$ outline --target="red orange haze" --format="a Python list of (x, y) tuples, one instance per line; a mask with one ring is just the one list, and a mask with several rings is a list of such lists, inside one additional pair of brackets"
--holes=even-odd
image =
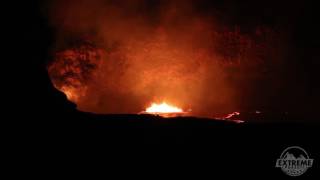
[(100, 113), (138, 113), (144, 110), (152, 104), (166, 102), (179, 109), (190, 110), (192, 114), (206, 116), (233, 111), (239, 107), (239, 91), (243, 91), (245, 84), (243, 79), (248, 76), (259, 74), (267, 59), (273, 63), (279, 59), (273, 57), (279, 48), (275, 42), (277, 34), (268, 28), (256, 27), (248, 33), (241, 32), (239, 28), (225, 24), (215, 16), (202, 14), (187, 1), (164, 1), (156, 5), (151, 5), (143, 0), (126, 0), (121, 2), (104, 0), (56, 0), (48, 4), (50, 21), (56, 32), (55, 44), (52, 49), (52, 61), (48, 63), (48, 71), (52, 81), (56, 88), (64, 92), (70, 100), (76, 103), (79, 110)]

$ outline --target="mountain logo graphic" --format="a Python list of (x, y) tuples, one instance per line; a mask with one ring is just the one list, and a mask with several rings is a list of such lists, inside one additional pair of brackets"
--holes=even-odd
[(313, 159), (309, 158), (309, 156), (306, 151), (302, 148), (297, 146), (292, 146), (287, 148), (282, 152), (282, 153), (279, 159), (277, 159), (276, 166), (282, 169), (282, 171), (288, 175), (293, 176), (299, 176), (306, 172), (308, 168), (312, 167), (313, 161)]

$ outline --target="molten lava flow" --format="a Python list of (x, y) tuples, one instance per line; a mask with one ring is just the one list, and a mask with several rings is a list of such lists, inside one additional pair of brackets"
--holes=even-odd
[(233, 112), (229, 114), (225, 117), (223, 118), (227, 119), (230, 119), (234, 117), (238, 116), (241, 114), (238, 112)]
[(168, 104), (164, 102), (160, 104), (153, 103), (150, 107), (149, 106), (146, 110), (147, 113), (153, 113), (157, 114), (164, 113), (182, 113), (183, 111), (182, 109), (171, 105), (168, 105)]
[(240, 119), (239, 120), (240, 112), (236, 112), (238, 111), (230, 113), (225, 116), (221, 118), (216, 118), (218, 119), (232, 121), (236, 123), (242, 123), (246, 122), (244, 121)]

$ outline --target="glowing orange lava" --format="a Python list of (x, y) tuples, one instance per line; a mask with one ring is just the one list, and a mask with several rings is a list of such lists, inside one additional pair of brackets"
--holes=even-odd
[(152, 103), (153, 104), (149, 107), (145, 109), (147, 110), (144, 112), (157, 114), (164, 113), (182, 113), (183, 111), (182, 109), (168, 104), (165, 102), (164, 102), (160, 104)]

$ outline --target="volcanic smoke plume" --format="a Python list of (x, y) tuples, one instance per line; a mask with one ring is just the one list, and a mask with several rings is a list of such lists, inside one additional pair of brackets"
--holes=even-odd
[(264, 26), (252, 26), (243, 30), (239, 26), (220, 20), (223, 15), (212, 10), (208, 13), (198, 6), (196, 1), (164, 1), (128, 0), (117, 1), (109, 0), (56, 0), (48, 3), (50, 21), (56, 32), (56, 40), (52, 50), (52, 60), (48, 64), (48, 71), (52, 81), (56, 88), (64, 92), (71, 101), (75, 102), (79, 110), (101, 113), (138, 113), (154, 102), (168, 102), (198, 115), (206, 116), (235, 110), (249, 102), (243, 102), (243, 98), (252, 91), (251, 84), (264, 78), (267, 70), (272, 63), (272, 68), (282, 65), (282, 40), (279, 32)]

